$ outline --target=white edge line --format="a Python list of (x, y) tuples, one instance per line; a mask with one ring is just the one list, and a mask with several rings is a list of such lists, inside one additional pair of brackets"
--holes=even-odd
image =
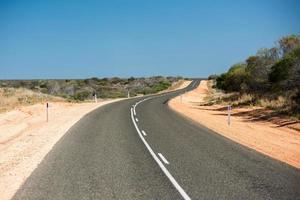
[(175, 179), (167, 169), (156, 155), (150, 146), (146, 141), (142, 135), (134, 119), (133, 113), (133, 109), (135, 109), (136, 108), (131, 108), (131, 115), (132, 121), (138, 133), (138, 134), (146, 147), (150, 153), (161, 169), (174, 186), (181, 195), (185, 200), (189, 200), (191, 199), (183, 189), (178, 183)]
[(166, 158), (160, 153), (158, 153), (159, 156), (164, 163), (169, 165), (170, 164)]

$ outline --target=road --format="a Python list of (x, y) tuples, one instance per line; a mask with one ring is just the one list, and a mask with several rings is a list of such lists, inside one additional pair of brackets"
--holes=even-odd
[(279, 162), (229, 140), (183, 117), (170, 109), (166, 104), (169, 99), (178, 95), (186, 90), (191, 90), (199, 84), (199, 80), (195, 80), (185, 89), (165, 94), (129, 99), (103, 106), (85, 116), (69, 130), (66, 134), (54, 147), (15, 195), (13, 199), (81, 199), (219, 199), (300, 199), (300, 170)]

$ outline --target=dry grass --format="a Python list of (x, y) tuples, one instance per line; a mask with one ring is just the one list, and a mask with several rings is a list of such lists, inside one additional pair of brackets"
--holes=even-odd
[(272, 117), (276, 116), (278, 117), (285, 118), (298, 121), (300, 117), (299, 113), (295, 112), (293, 108), (292, 96), (295, 94), (291, 93), (284, 93), (281, 95), (269, 93), (261, 95), (257, 94), (258, 95), (252, 94), (242, 94), (235, 92), (229, 93), (225, 93), (220, 90), (214, 88), (214, 81), (210, 80), (208, 83), (208, 87), (209, 91), (208, 96), (204, 99), (207, 101), (201, 105), (216, 105), (216, 104), (224, 106), (231, 105), (236, 108), (242, 108), (257, 109), (264, 110), (267, 115)]
[[(300, 168), (300, 121), (291, 119), (291, 117), (285, 114), (277, 113), (272, 110), (257, 106), (251, 108), (248, 103), (252, 103), (255, 99), (255, 97), (251, 95), (227, 94), (222, 94), (211, 86), (211, 82), (207, 86), (205, 82), (196, 89), (190, 92), (186, 93), (182, 102), (178, 96), (167, 103), (171, 108), (195, 121), (236, 142), (254, 149), (264, 154), (292, 165), (296, 167)], [(211, 95), (208, 99), (213, 100), (214, 97), (219, 98), (223, 97), (223, 103), (232, 104), (248, 104), (244, 106), (233, 106), (232, 113), (231, 111), (232, 122), (229, 127), (227, 122), (228, 118), (227, 107), (223, 105), (211, 105), (203, 106), (203, 97), (207, 94)], [(265, 100), (257, 103), (260, 103), (265, 106), (281, 107), (287, 103), (284, 97), (280, 97), (276, 98), (275, 94), (268, 94), (269, 96), (270, 101)], [(219, 124), (216, 126), (216, 121)]]
[(221, 91), (214, 88), (215, 82), (214, 80), (209, 80), (207, 81), (208, 93), (206, 97), (204, 97), (204, 99), (205, 103), (203, 104), (208, 105), (220, 104), (224, 103), (224, 99), (230, 95), (224, 93)]
[(287, 97), (282, 96), (278, 96), (277, 98), (272, 100), (266, 99), (262, 99), (258, 101), (258, 105), (259, 105), (266, 108), (274, 109), (278, 109), (283, 108), (289, 106), (290, 106), (291, 102), (290, 101)]
[(24, 88), (0, 88), (0, 113), (3, 112), (11, 110), (17, 108), (21, 106), (32, 105), (38, 103), (43, 103), (47, 101), (54, 101), (59, 102), (66, 101), (62, 98), (56, 97), (49, 95), (44, 94), (35, 92)]
[(252, 94), (242, 94), (232, 93), (230, 94), (224, 95), (223, 97), (219, 99), (219, 103), (224, 104), (231, 104), (232, 106), (239, 107), (252, 107), (256, 106), (268, 109), (271, 109), (275, 111), (285, 110), (290, 108), (291, 107), (291, 103), (290, 98), (282, 96), (279, 96), (273, 99), (265, 97), (260, 97), (260, 98)]
[(232, 106), (243, 107), (250, 107), (257, 106), (270, 109), (279, 109), (286, 108), (291, 106), (291, 98), (282, 95), (274, 98), (262, 97), (258, 97), (252, 94), (229, 93), (224, 93), (220, 90), (215, 89), (213, 80), (209, 80), (208, 85), (209, 93), (205, 100), (210, 103), (213, 104), (217, 104), (226, 105), (231, 104)]

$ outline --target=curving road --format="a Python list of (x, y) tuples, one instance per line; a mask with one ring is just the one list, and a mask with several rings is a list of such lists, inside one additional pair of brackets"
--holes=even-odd
[(195, 80), (185, 89), (161, 95), (129, 99), (103, 106), (87, 115), (74, 125), (54, 147), (13, 198), (22, 200), (31, 199), (131, 199), (300, 199), (300, 170), (294, 168), (253, 151), (221, 136), (206, 128), (192, 122), (169, 109), (166, 103), (169, 99), (187, 90), (191, 90), (199, 84), (200, 80)]

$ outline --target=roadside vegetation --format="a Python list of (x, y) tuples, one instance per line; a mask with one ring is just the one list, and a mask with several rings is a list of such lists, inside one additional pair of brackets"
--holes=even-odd
[(132, 77), (128, 78), (106, 78), (98, 79), (100, 78), (78, 79), (52, 80), (0, 80), (0, 88), (3, 91), (13, 91), (12, 87), (20, 89), (24, 88), (32, 91), (39, 94), (43, 94), (61, 97), (70, 101), (82, 101), (92, 99), (94, 94), (96, 94), (98, 98), (114, 98), (127, 97), (128, 90), (131, 96), (150, 94), (159, 92), (168, 88), (183, 77), (170, 77), (154, 76), (156, 77), (142, 78), (136, 78)]
[(236, 106), (245, 106), (249, 105), (254, 106), (261, 106), (272, 110), (280, 114), (295, 116), (300, 119), (300, 36), (296, 35), (288, 35), (290, 36), (283, 37), (278, 41), (275, 47), (269, 48), (261, 48), (255, 55), (249, 56), (245, 61), (232, 65), (227, 72), (220, 75), (213, 75), (208, 78), (214, 81), (213, 88), (224, 91), (226, 95), (216, 95), (217, 97), (212, 101), (221, 102), (231, 102)]
[(38, 103), (44, 103), (48, 101), (57, 102), (62, 102), (66, 101), (65, 99), (58, 97), (37, 92), (35, 92), (31, 90), (23, 88), (0, 88), (0, 113), (3, 112), (8, 111), (21, 106), (32, 105)]

